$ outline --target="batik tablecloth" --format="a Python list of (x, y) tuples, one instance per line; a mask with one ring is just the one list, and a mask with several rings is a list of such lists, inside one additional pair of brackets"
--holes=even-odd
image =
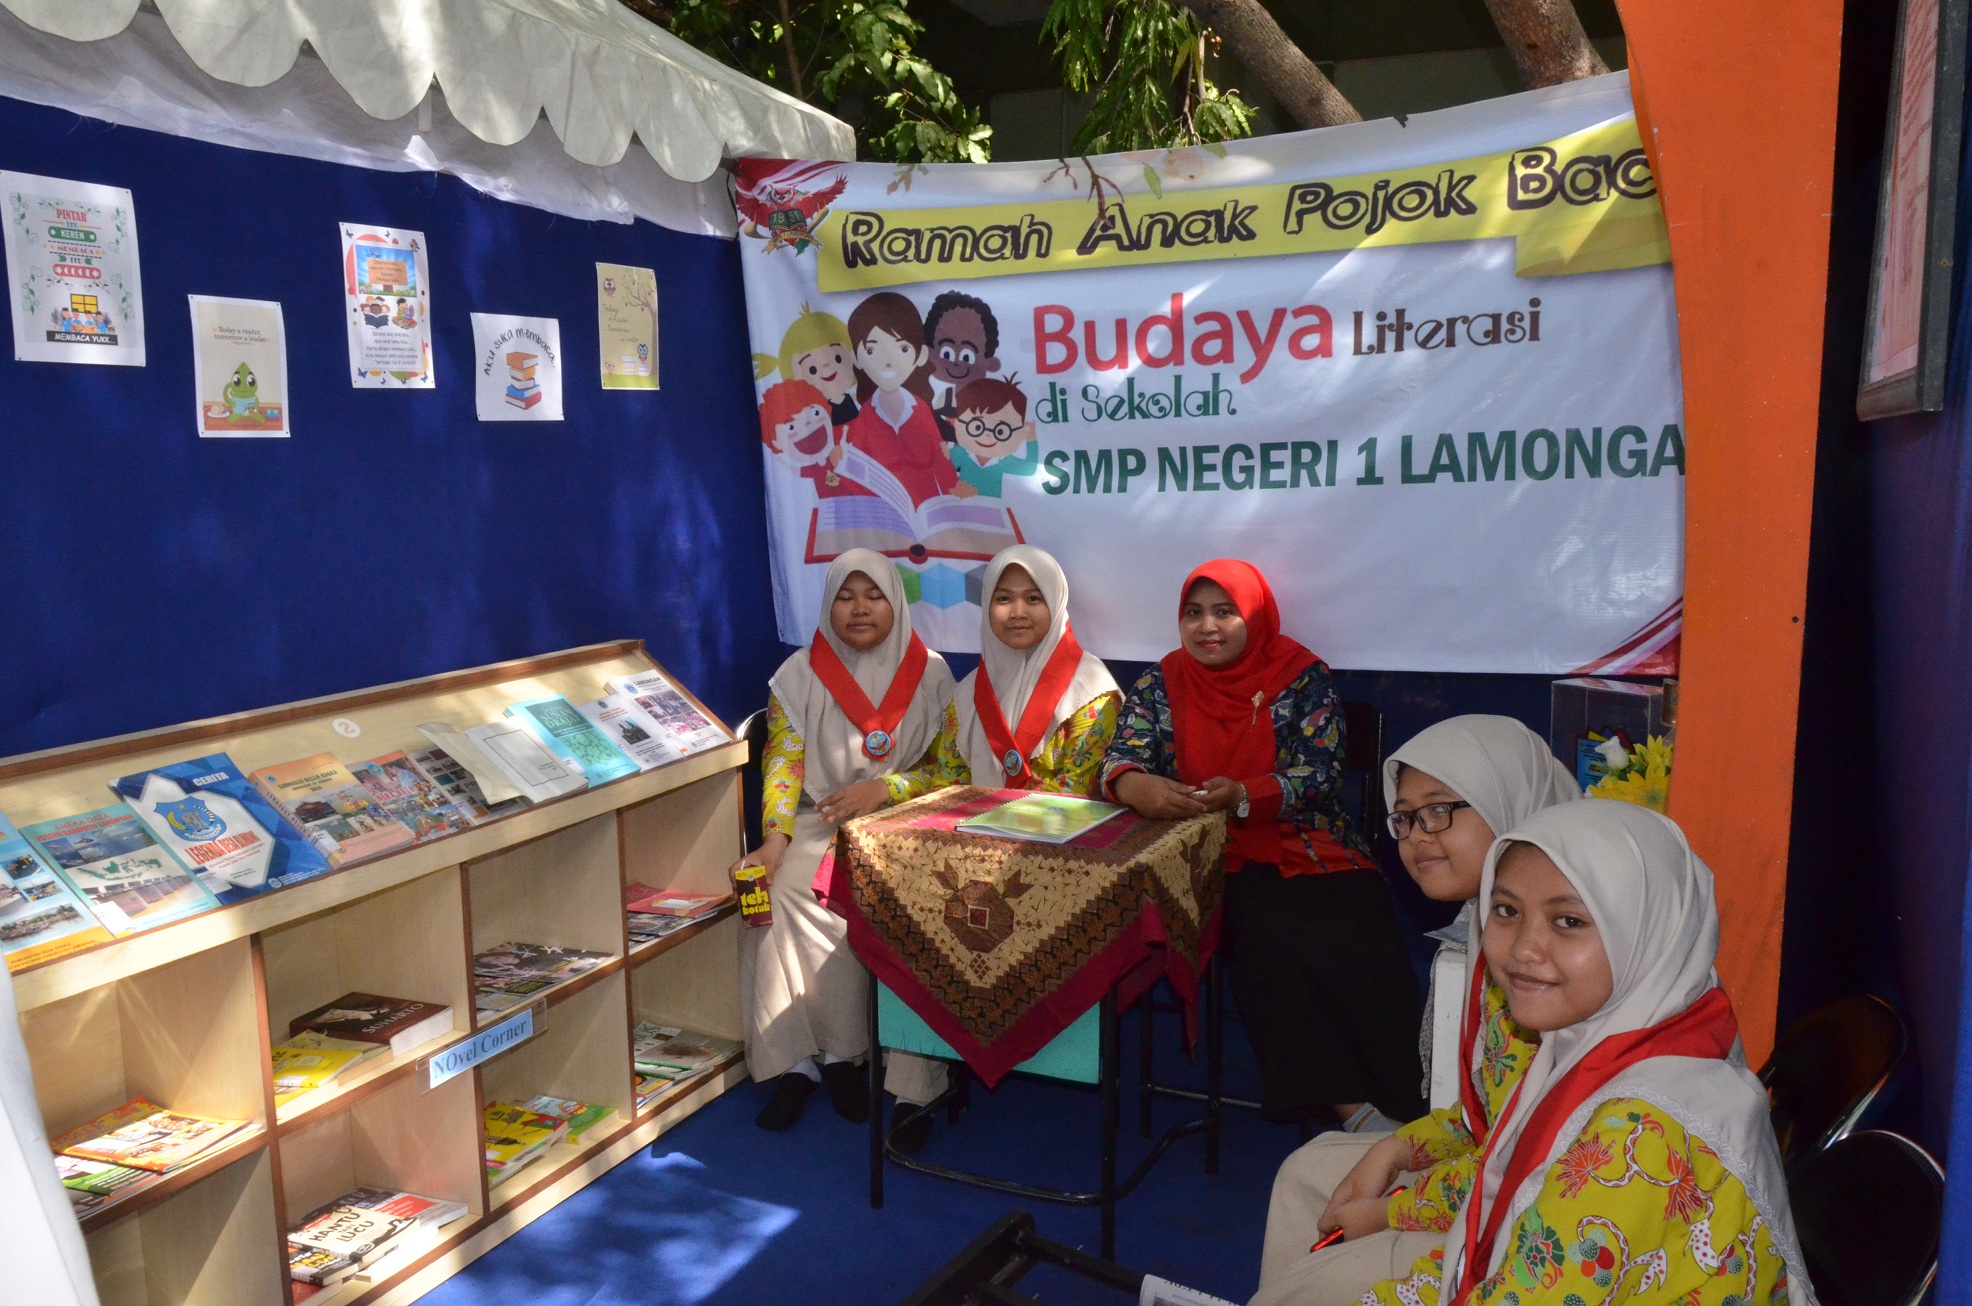
[(1187, 1030), (1192, 1028), (1198, 977), (1216, 942), (1223, 891), (1224, 819), (1220, 814), (1178, 821), (1151, 821), (1126, 812), (1063, 845), (959, 832), (958, 823), (1022, 794), (957, 786), (846, 824), (814, 887), (848, 923), (849, 943), (861, 960), (991, 1085), (1047, 1044), (1128, 975), (1143, 983), (1167, 973), (1186, 1007)]

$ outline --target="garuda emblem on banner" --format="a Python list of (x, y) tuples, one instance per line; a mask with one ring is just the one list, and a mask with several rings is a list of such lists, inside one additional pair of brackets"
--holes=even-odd
[(777, 161), (770, 164), (772, 172), (763, 171), (759, 164), (741, 160), (737, 167), (734, 185), (735, 202), (744, 235), (767, 240), (764, 252), (770, 253), (780, 248), (790, 248), (797, 254), (822, 244), (815, 233), (829, 213), (829, 205), (845, 191), (846, 179), (839, 171), (830, 183), (817, 190), (801, 189), (801, 185), (835, 168), (833, 164), (805, 164), (789, 168)]

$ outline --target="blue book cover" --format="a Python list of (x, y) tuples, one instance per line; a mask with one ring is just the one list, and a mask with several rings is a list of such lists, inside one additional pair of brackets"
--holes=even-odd
[(526, 727), (565, 765), (572, 763), (594, 785), (637, 773), (640, 769), (635, 761), (623, 753), (566, 699), (558, 696), (520, 702), (505, 708), (505, 714)]
[(222, 905), (312, 879), (331, 870), (329, 859), (277, 811), (223, 752), (185, 761), (118, 779), (112, 786), (163, 845), (196, 874), (201, 882)]
[(33, 840), (64, 880), (77, 890), (110, 933), (118, 937), (202, 913), (218, 905), (212, 894), (164, 848), (160, 846), (129, 806), (122, 803), (24, 827), (20, 832)]
[(109, 940), (111, 936), (75, 889), (59, 876), (41, 854), (0, 814), (0, 949), (10, 971), (17, 971)]

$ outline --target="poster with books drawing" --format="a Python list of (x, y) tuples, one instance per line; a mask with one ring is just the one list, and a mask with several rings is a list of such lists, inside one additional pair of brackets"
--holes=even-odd
[(601, 361), (601, 383), (604, 389), (651, 390), (659, 389), (657, 283), (654, 269), (599, 262), (596, 266), (598, 293), (598, 319)]
[(558, 319), (473, 313), (476, 410), (479, 421), (563, 421), (563, 375)]
[(0, 170), (0, 219), (4, 219), (4, 246), (16, 360), (143, 367), (146, 360), (141, 282), (134, 205), (129, 190)]
[(285, 437), (292, 434), (283, 312), (280, 302), (190, 295), (197, 432), (202, 437)]
[(356, 388), (434, 388), (430, 322), (431, 301), (426, 241), (423, 232), (346, 223), (341, 224), (342, 273), (352, 384)]

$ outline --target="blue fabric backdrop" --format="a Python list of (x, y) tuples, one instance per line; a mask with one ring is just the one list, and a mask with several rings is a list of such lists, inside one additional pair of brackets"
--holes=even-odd
[[(0, 98), (0, 167), (130, 188), (133, 192), (143, 271), (149, 366), (134, 368), (18, 363), (0, 346), (0, 756), (614, 638), (637, 637), (717, 711), (734, 718), (764, 701), (764, 679), (781, 657), (767, 601), (763, 497), (737, 255), (730, 243), (652, 226), (581, 222), (490, 199), (448, 176), (378, 172), (196, 143)], [(356, 390), (349, 385), (338, 276), (341, 220), (419, 229), (429, 236), (437, 389), (425, 391)], [(194, 434), (188, 293), (280, 300), (285, 309), (295, 436), (285, 440), (200, 440)], [(558, 317), (566, 360), (566, 422), (481, 424), (474, 418), (471, 311)], [(605, 392), (599, 387), (594, 262), (654, 266), (660, 286), (661, 392)]]

